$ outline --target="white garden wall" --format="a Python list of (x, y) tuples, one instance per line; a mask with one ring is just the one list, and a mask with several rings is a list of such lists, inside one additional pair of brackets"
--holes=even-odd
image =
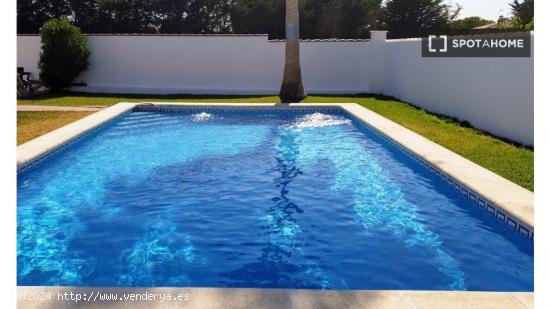
[(529, 58), (422, 58), (420, 54), (421, 39), (405, 40), (387, 41), (384, 50), (385, 57), (383, 93), (413, 104), (433, 112), (451, 116), (467, 121), (475, 127), (524, 144), (533, 145), (534, 131), (534, 66), (533, 57)]
[(38, 64), (41, 45), (39, 36), (17, 36), (17, 67), (24, 67), (25, 71), (32, 72), (33, 74), (32, 78), (37, 79), (39, 78), (39, 73)]
[[(90, 68), (76, 80), (85, 82), (88, 86), (77, 88), (81, 91), (101, 92), (146, 93), (235, 94), (277, 94), (282, 80), (284, 60), (284, 41), (268, 41), (267, 35), (234, 35), (212, 36), (185, 35), (163, 36), (135, 35), (90, 35), (88, 39), (91, 52)], [(304, 42), (301, 47), (304, 85), (310, 92), (321, 93), (355, 93), (368, 91), (368, 62), (363, 61), (368, 54), (368, 41), (334, 42)], [(40, 40), (39, 36), (18, 36), (18, 64), (38, 76), (37, 61), (39, 53)]]
[[(384, 31), (373, 32), (372, 41), (305, 41), (300, 44), (304, 85), (307, 92), (323, 94), (348, 93), (378, 93), (396, 97), (428, 110), (468, 121), (475, 127), (527, 145), (533, 145), (533, 82), (534, 77), (533, 58), (421, 58), (421, 40), (386, 40)], [(122, 93), (257, 94), (278, 94), (283, 72), (284, 41), (269, 41), (266, 35), (221, 35), (217, 36), (185, 35), (89, 35), (88, 39), (91, 51), (90, 68), (76, 80), (87, 83), (87, 87), (76, 87), (77, 91)], [(40, 50), (40, 38), (36, 36), (18, 36), (18, 64), (38, 78), (37, 64)]]

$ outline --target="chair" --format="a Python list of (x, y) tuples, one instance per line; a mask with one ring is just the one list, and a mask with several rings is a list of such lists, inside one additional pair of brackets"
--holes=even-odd
[(33, 94), (38, 90), (43, 87), (44, 87), (43, 83), (39, 80), (32, 80), (32, 72), (25, 72), (24, 67), (17, 67), (17, 94), (18, 98), (29, 96)]

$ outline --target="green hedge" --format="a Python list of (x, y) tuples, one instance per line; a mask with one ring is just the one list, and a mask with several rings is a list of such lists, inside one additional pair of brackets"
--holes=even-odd
[(60, 18), (47, 21), (40, 30), (42, 46), (39, 63), (40, 75), (41, 80), (49, 87), (53, 89), (58, 89), (68, 87), (75, 78), (81, 73), (88, 68), (89, 64), (88, 60), (90, 55), (88, 47), (87, 38), (81, 33), (80, 29), (70, 23), (65, 16)]

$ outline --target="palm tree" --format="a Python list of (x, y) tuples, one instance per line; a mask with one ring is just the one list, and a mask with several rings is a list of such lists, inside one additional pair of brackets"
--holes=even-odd
[(282, 102), (298, 102), (306, 97), (302, 82), (300, 62), (299, 41), (299, 9), (298, 0), (286, 0), (286, 41), (285, 64), (283, 80), (279, 95)]

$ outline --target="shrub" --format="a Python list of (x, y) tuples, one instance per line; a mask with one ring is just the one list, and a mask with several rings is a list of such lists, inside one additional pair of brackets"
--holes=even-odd
[(42, 46), (39, 63), (40, 75), (41, 80), (48, 86), (53, 89), (58, 89), (68, 87), (75, 78), (82, 72), (88, 68), (89, 51), (86, 37), (81, 33), (80, 29), (70, 23), (65, 16), (58, 19), (52, 19), (46, 22), (40, 30)]

